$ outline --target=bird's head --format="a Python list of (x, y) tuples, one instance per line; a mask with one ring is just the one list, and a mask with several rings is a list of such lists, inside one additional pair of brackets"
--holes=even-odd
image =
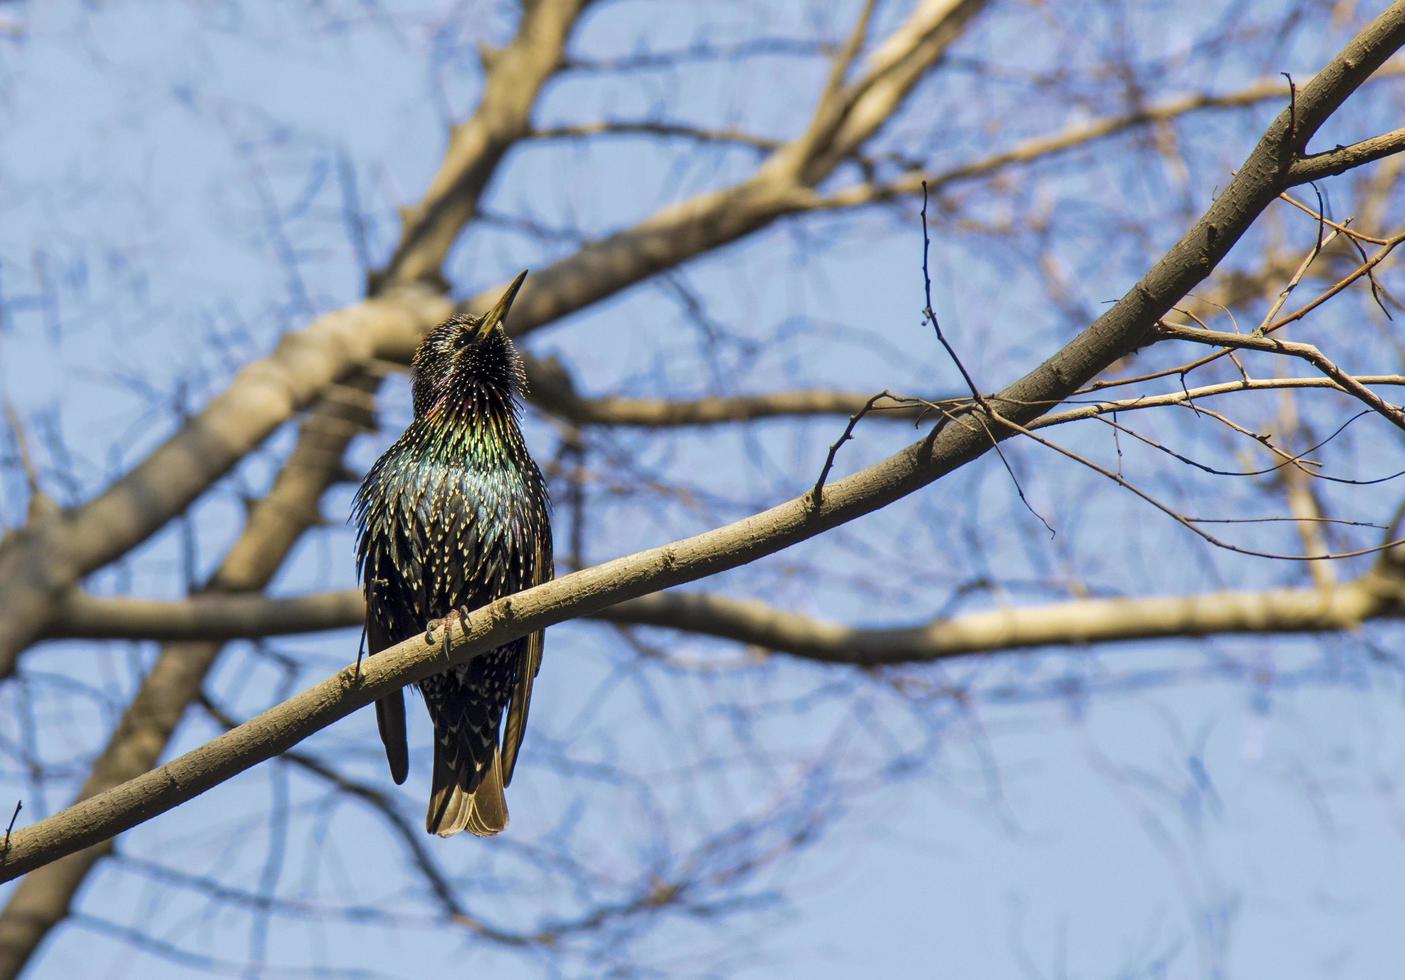
[(419, 417), (444, 398), (468, 398), (480, 395), (500, 396), (509, 402), (525, 388), (525, 374), (521, 359), (504, 328), (507, 314), (527, 274), (525, 269), (512, 282), (495, 305), (484, 314), (473, 316), (456, 314), (428, 334), (417, 349), (412, 361), (414, 414)]

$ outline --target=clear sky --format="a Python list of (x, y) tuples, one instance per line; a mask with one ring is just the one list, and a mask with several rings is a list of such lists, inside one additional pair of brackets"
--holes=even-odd
[[(748, 903), (712, 917), (663, 916), (628, 936), (625, 964), (675, 975), (1124, 978), (1397, 977), (1405, 875), (1405, 723), (1399, 629), (1375, 626), (1358, 638), (1181, 642), (986, 658), (900, 672), (912, 685), (779, 658), (748, 666), (724, 643), (646, 632), (679, 666), (650, 661), (600, 624), (571, 624), (551, 630), (505, 839), (429, 841), (475, 910), (513, 927), (569, 915), (651, 867), (713, 871), (700, 847), (727, 828), (763, 852), (816, 812), (819, 835), (715, 898)], [(506, 37), (511, 3), (115, 3), (0, 4), (0, 386), (32, 429), (55, 497), (74, 504), (141, 457), (248, 362), (318, 313), (354, 301), (395, 240), (395, 208), (417, 198), (441, 157), (446, 124), (473, 107), (477, 44)], [(530, 956), (496, 949), (442, 924), (402, 870), (407, 856), (379, 821), (288, 766), (263, 766), (123, 838), (130, 865), (104, 864), (35, 968), (34, 976), (188, 977), (211, 965), (328, 975), (593, 975), (603, 964), (579, 949)], [(960, 382), (921, 322), (920, 232), (913, 203), (788, 223), (532, 335), (531, 352), (562, 358), (586, 392), (677, 396), (809, 386), (946, 393)], [(855, 624), (908, 624), (947, 610), (1060, 598), (1074, 581), (1098, 595), (1300, 582), (1303, 570), (1209, 553), (1172, 523), (1028, 445), (1007, 450), (1033, 506), (1059, 530), (1054, 540), (1021, 506), (993, 457), (870, 519), (706, 586)], [(1033, 366), (1126, 287), (1226, 180), (1274, 106), (1178, 126), (1188, 166), (1149, 167), (1131, 139), (959, 193), (962, 223), (937, 213), (932, 258), (942, 320), (975, 375), (991, 389)], [(1321, 18), (1228, 50), (1197, 49), (1212, 32), (1275, 24), (1281, 3), (997, 5), (958, 48), (957, 66), (917, 92), (882, 143), (947, 165), (1122, 104), (1094, 71), (1104, 54), (1131, 51), (1167, 96), (1316, 68), (1355, 23)], [(517, 150), (447, 269), (458, 296), (568, 253), (573, 236), (596, 236), (749, 171), (755, 154), (640, 138)], [(585, 537), (592, 562), (697, 531), (794, 495), (810, 483), (841, 421), (830, 418), (732, 432), (602, 433), (591, 465), (620, 461), (686, 491), (664, 499), (602, 484)], [(62, 642), (29, 653), (20, 682), (0, 687), (0, 812), (22, 796), (27, 820), (64, 806), (153, 649)], [(543, 97), (539, 124), (656, 117), (794, 136), (824, 66), (780, 53), (738, 65), (612, 77), (578, 73)], [(838, 35), (855, 3), (617, 1), (588, 18), (572, 51), (591, 58), (757, 37)], [(241, 494), (264, 490), (293, 433), (284, 431), (173, 528), (89, 585), (101, 592), (177, 596), (209, 571), (241, 526)], [(230, 710), (252, 714), (352, 659), (358, 636), (351, 632), (229, 648), (210, 688)], [(353, 585), (347, 486), (325, 498), (329, 526), (302, 545), (273, 588), (284, 595)], [(308, 912), (271, 918), (140, 870), (144, 861), (317, 907), (372, 906), (400, 917), (394, 927)], [(313, 737), (304, 748), (389, 791), (369, 713)], [(1398, 440), (1362, 426), (1342, 439), (1334, 462), (1358, 477), (1402, 470)], [(1263, 488), (1160, 472), (1191, 501), (1253, 509)], [(390, 380), (380, 433), (357, 442), (352, 465), (365, 468), (409, 416), (404, 380)], [(906, 443), (909, 429), (877, 422), (843, 450), (846, 471)], [(415, 766), (401, 809), (417, 824), (426, 788), (427, 727), (412, 704)], [(1038, 225), (1058, 244), (1071, 301), (1052, 302), (1034, 245)], [(1327, 143), (1399, 110), (1400, 83), (1391, 81)], [(1066, 65), (1085, 101), (1039, 103), (1035, 78)], [(1379, 520), (1392, 506), (1392, 486), (1331, 498)], [(8, 475), (0, 515), (8, 528), (22, 519), (22, 494)], [(556, 429), (532, 415), (528, 435), (541, 456), (555, 449)], [(193, 715), (174, 749), (193, 748), (218, 730)], [(1364, 306), (1344, 306), (1323, 336), (1365, 324)], [(1390, 351), (1385, 334), (1361, 330), (1352, 352)], [(713, 329), (678, 299), (684, 288), (706, 298)], [(503, 215), (565, 231), (558, 239), (526, 235)], [(586, 887), (551, 862), (563, 851), (578, 857)], [(883, 3), (874, 33), (890, 29), (907, 6)], [(1187, 445), (1222, 453), (1219, 438), (1196, 429)], [(960, 586), (985, 576), (1003, 584), (967, 597)], [(1344, 418), (1339, 404), (1308, 417), (1325, 427)], [(31, 779), (24, 756), (38, 756), (53, 776)]]

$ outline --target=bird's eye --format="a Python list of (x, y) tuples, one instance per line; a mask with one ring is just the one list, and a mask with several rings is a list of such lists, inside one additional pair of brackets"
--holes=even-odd
[(459, 332), (454, 339), (454, 350), (461, 350), (467, 346), (469, 342), (469, 332), (465, 330)]

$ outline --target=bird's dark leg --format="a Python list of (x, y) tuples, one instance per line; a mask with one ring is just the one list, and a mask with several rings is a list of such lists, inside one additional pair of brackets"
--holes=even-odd
[[(447, 641), (452, 631), (452, 618), (459, 610), (453, 610), (447, 616), (430, 620), (426, 623), (424, 638), (426, 643), (432, 645), (437, 642), (433, 632), (442, 627), (445, 631), (445, 656), (448, 657), (448, 650)], [(460, 618), (460, 626), (463, 626), (462, 618)]]

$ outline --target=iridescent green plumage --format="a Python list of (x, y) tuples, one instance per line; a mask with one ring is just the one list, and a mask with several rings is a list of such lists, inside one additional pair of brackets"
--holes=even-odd
[[(429, 621), (476, 608), (551, 578), (553, 570), (548, 498), (543, 478), (527, 450), (520, 430), (518, 397), (525, 384), (521, 362), (501, 324), (524, 276), (523, 272), (489, 315), (451, 318), (425, 337), (413, 361), (414, 421), (369, 471), (356, 496), (353, 515), (359, 529), (358, 566), (367, 602), (367, 643), (371, 655), (424, 630)], [(510, 783), (527, 718), (533, 680), (540, 666), (543, 634), (538, 632), (419, 682), (435, 731), (433, 787), (426, 824), (429, 831), (445, 837), (465, 829), (482, 837), (499, 832), (508, 823), (503, 788)], [(377, 703), (378, 721), (394, 781), (403, 783), (408, 770), (403, 696), (400, 692)]]

